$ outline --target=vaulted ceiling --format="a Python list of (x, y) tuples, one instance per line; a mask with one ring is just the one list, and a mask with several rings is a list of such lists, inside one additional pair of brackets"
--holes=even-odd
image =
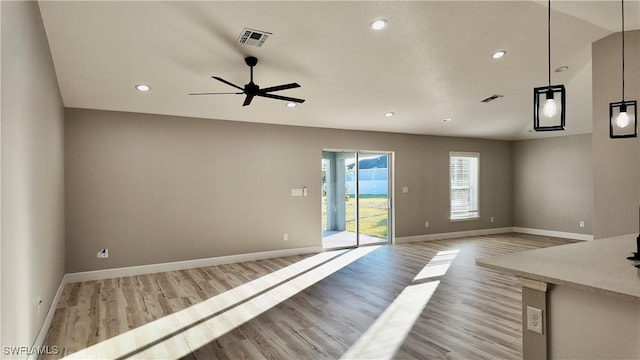
[[(40, 1), (40, 8), (65, 106), (240, 121), (333, 128), (500, 139), (527, 139), (558, 134), (531, 133), (533, 87), (547, 85), (547, 1), (176, 1)], [(552, 1), (552, 67), (569, 66), (565, 72), (553, 72), (553, 83), (567, 86), (567, 130), (561, 134), (591, 133), (591, 43), (620, 29), (620, 1)], [(210, 77), (216, 75), (241, 86), (249, 81), (249, 69), (242, 60), (249, 55), (259, 58), (253, 78), (262, 88), (296, 81), (302, 87), (283, 91), (276, 94), (307, 99), (304, 103), (289, 109), (283, 101), (257, 97), (250, 106), (242, 107), (242, 95), (189, 96), (193, 92), (224, 92), (236, 90)], [(244, 27), (272, 33), (260, 48), (239, 44), (237, 40)], [(640, 28), (640, 0), (629, 0), (625, 2), (625, 29)], [(376, 32), (368, 26), (379, 17), (388, 20), (388, 27)], [(150, 84), (152, 90), (143, 94), (133, 88), (139, 83)], [(495, 60), (490, 55), (497, 50), (507, 50), (505, 57)], [(480, 101), (494, 94), (505, 96), (488, 104)], [(386, 112), (395, 112), (393, 117), (384, 117)]]

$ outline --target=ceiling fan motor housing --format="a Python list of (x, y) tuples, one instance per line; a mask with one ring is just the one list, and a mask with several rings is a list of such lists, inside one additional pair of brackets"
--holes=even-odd
[(248, 66), (252, 67), (256, 65), (258, 61), (259, 60), (255, 57), (253, 56), (249, 56), (245, 58), (245, 62)]

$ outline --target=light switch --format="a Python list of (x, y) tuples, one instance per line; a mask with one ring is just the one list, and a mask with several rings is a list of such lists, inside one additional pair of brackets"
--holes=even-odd
[(404, 193), (408, 193), (409, 191), (409, 190), (408, 186), (403, 186), (402, 191)]

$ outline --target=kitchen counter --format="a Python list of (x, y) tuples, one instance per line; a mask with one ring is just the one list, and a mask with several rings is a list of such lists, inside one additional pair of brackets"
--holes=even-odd
[[(636, 234), (621, 236), (477, 259), (476, 265), (517, 276), (522, 284), (522, 335), (524, 359), (640, 359), (640, 270), (634, 266), (640, 262), (625, 259), (637, 250)], [(537, 321), (541, 321), (541, 327), (530, 328)], [(536, 310), (543, 315), (534, 319)]]
[(630, 234), (621, 236), (522, 252), (477, 259), (476, 264), (483, 267), (514, 275), (520, 277), (582, 290), (633, 302), (640, 303), (640, 270), (634, 266), (640, 262), (625, 259), (632, 255), (632, 251), (636, 251), (636, 240), (637, 234)]

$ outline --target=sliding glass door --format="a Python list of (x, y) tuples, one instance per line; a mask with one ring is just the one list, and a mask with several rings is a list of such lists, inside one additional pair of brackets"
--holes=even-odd
[(323, 228), (323, 248), (353, 247), (358, 245), (356, 217), (357, 209), (355, 174), (357, 153), (351, 152), (323, 152), (322, 167), (323, 176), (322, 180)]
[(322, 204), (323, 248), (353, 247), (361, 245), (372, 244), (388, 243), (390, 238), (391, 201), (390, 192), (390, 154), (386, 153), (342, 152), (324, 151), (322, 155)]
[(358, 234), (359, 244), (370, 244), (387, 243), (389, 238), (390, 208), (391, 202), (389, 180), (389, 154), (369, 153), (358, 153), (358, 160)]

